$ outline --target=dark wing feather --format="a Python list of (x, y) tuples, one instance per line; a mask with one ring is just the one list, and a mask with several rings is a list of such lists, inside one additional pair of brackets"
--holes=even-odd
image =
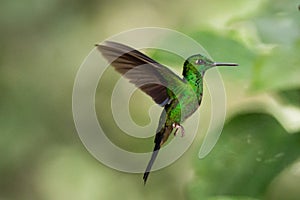
[(122, 44), (115, 42), (107, 41), (103, 44), (96, 45), (98, 49), (102, 54), (115, 69), (120, 73), (130, 80), (130, 82), (134, 84), (151, 97), (159, 105), (163, 106), (173, 97), (170, 97), (167, 91), (167, 87), (172, 83), (172, 92), (178, 84), (178, 88), (182, 88), (183, 85), (185, 85), (182, 79), (166, 67), (160, 64), (137, 50)]

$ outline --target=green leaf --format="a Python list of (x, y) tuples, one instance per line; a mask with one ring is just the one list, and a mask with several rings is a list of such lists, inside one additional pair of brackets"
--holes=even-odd
[(205, 159), (194, 161), (196, 175), (194, 181), (190, 184), (189, 191), (189, 199), (196, 199), (219, 195), (248, 196), (252, 198), (259, 198), (264, 195), (267, 188), (271, 181), (288, 165), (295, 161), (300, 155), (300, 134), (288, 135), (276, 120), (268, 115), (262, 114), (244, 114), (236, 117), (229, 121), (224, 128), (223, 132), (217, 144), (211, 153)]

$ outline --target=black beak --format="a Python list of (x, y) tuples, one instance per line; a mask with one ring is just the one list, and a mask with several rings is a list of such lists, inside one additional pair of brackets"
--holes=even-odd
[(238, 66), (238, 64), (236, 63), (214, 63), (213, 66)]

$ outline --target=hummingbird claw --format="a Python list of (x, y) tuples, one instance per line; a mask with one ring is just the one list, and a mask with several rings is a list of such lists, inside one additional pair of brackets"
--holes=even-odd
[(185, 134), (184, 127), (177, 123), (173, 123), (172, 125), (173, 129), (174, 127), (175, 129), (174, 135), (175, 137), (179, 129), (181, 130), (181, 136), (182, 138)]

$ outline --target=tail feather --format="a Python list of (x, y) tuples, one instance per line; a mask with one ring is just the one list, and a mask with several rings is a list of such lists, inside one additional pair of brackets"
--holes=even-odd
[(155, 144), (151, 158), (148, 164), (143, 177), (144, 183), (145, 185), (151, 170), (152, 166), (156, 158), (161, 147), (163, 143), (167, 141), (168, 137), (172, 131), (172, 127), (167, 126), (163, 126), (160, 131), (156, 134), (155, 141), (154, 139)]
[(148, 164), (143, 177), (144, 182), (144, 186), (146, 183), (151, 170), (153, 164), (158, 154), (160, 147), (160, 143), (155, 143), (155, 147), (154, 147), (152, 155), (150, 160)]

